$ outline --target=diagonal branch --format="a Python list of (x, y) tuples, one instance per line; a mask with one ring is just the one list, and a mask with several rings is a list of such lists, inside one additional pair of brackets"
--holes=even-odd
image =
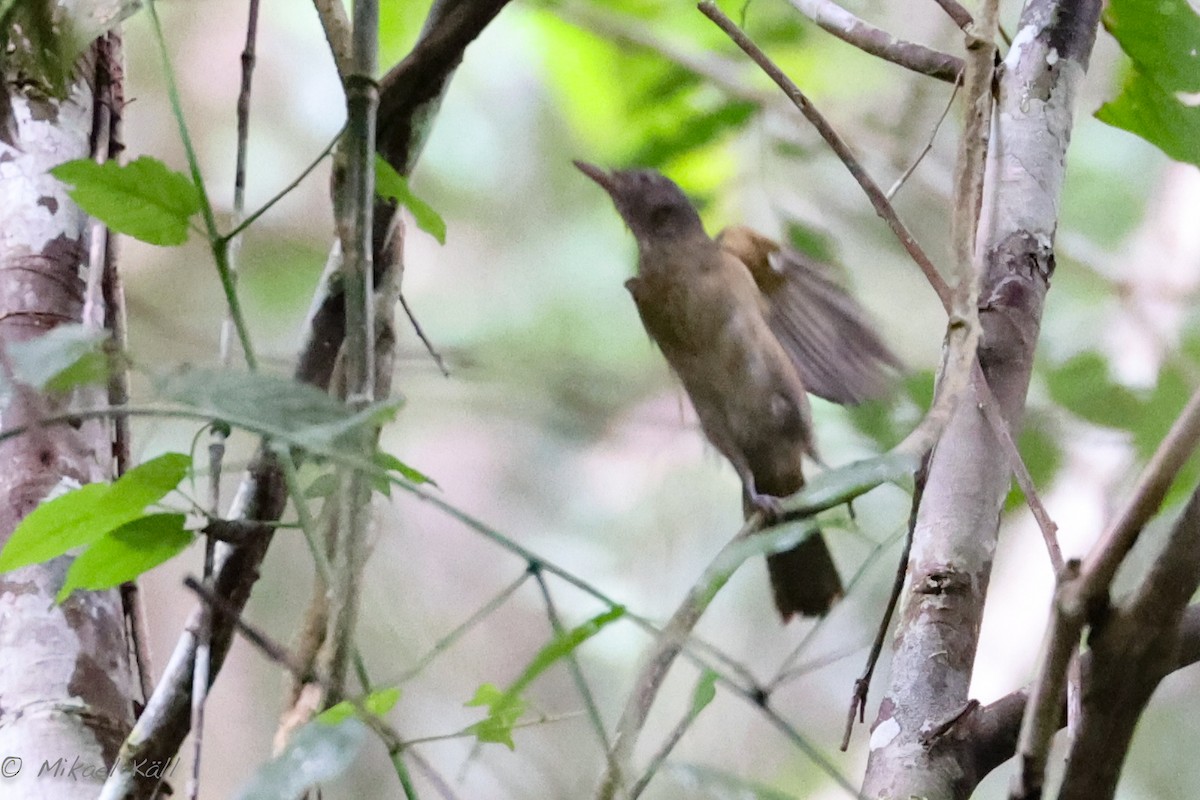
[(865, 52), (915, 72), (952, 83), (956, 81), (963, 68), (963, 60), (959, 58), (916, 43), (900, 39), (885, 31), (866, 22), (830, 0), (789, 0), (790, 4), (827, 32)]

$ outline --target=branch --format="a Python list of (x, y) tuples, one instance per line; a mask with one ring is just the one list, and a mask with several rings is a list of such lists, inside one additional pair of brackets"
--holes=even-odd
[(727, 581), (742, 560), (732, 558), (747, 539), (762, 528), (762, 515), (756, 512), (708, 565), (700, 579), (691, 589), (656, 640), (654, 650), (638, 674), (618, 724), (615, 740), (608, 754), (608, 764), (597, 793), (598, 800), (610, 800), (621, 795), (632, 782), (632, 758), (637, 739), (647, 719), (649, 711), (670, 667), (682, 649), (691, 632), (717, 592)]
[[(380, 133), (379, 146), (404, 155), (409, 167), (419, 149), (414, 121), (404, 116), (434, 108), (466, 46), (504, 4), (505, 0), (475, 3), (440, 0), (432, 8), (421, 37), (410, 56), (382, 81), (378, 127), (388, 126), (391, 139)], [(197, 643), (194, 624), (205, 607), (195, 609), (179, 640), (157, 688), (122, 748), (100, 796), (104, 800), (146, 797), (152, 788), (137, 774), (136, 763), (162, 761), (174, 756), (188, 730), (190, 715), (188, 701)], [(294, 371), (297, 379), (328, 390), (333, 371), (333, 365), (346, 333), (343, 294), (333, 269), (327, 271), (319, 299), (307, 324), (307, 335)], [(240, 487), (230, 515), (245, 520), (278, 521), (287, 502), (286, 482), (275, 457), (264, 443), (258, 450)], [(272, 539), (273, 529), (265, 523), (248, 544), (236, 548), (222, 547), (219, 552), (212, 590), (236, 609), (244, 608)], [(387, 273), (398, 265), (398, 244), (392, 217), (376, 213), (372, 244), (377, 286), (397, 292), (399, 276)], [(231, 645), (233, 628), (227, 616), (212, 630), (212, 665), (208, 680), (215, 680)], [(421, 102), (397, 102), (420, 87)], [(492, 11), (485, 17), (477, 13), (484, 4)], [(396, 300), (383, 300), (389, 309)], [(392, 99), (385, 110), (383, 98)]]
[(1061, 576), (1055, 597), (1052, 619), (1044, 637), (1041, 662), (1028, 706), (1018, 750), (1023, 760), (1021, 775), (1014, 779), (1020, 783), (1013, 791), (1022, 796), (1032, 796), (1040, 790), (1044, 768), (1055, 728), (1048, 724), (1054, 713), (1053, 708), (1066, 682), (1068, 660), (1076, 647), (1085, 625), (1106, 610), (1109, 588), (1117, 569), (1136, 541), (1142, 529), (1158, 510), (1174, 478), (1200, 442), (1200, 390), (1196, 390), (1145, 468), (1132, 495), (1088, 556), (1081, 570)]
[[(636, 742), (646, 722), (652, 705), (674, 661), (683, 650), (694, 628), (717, 594), (740, 565), (750, 556), (781, 551), (795, 546), (816, 529), (816, 521), (809, 519), (795, 525), (781, 526), (762, 531), (762, 514), (755, 513), (711, 561), (656, 639), (652, 652), (636, 678), (618, 724), (615, 741), (608, 755), (607, 766), (596, 795), (598, 800), (609, 800), (621, 796), (633, 783), (632, 759)], [(850, 791), (854, 791), (835, 768), (817, 754), (808, 751), (819, 767)], [(765, 712), (769, 694), (763, 689), (755, 701)], [(739, 693), (750, 699), (745, 689), (738, 688)]]
[[(922, 745), (922, 734), (959, 714), (966, 705), (1003, 499), (1011, 481), (997, 434), (978, 408), (960, 405), (935, 451), (914, 537), (907, 601), (896, 633), (891, 682), (876, 723), (864, 787), (866, 796), (969, 796), (979, 777), (961, 768), (962, 755), (955, 745), (933, 748)], [(1022, 14), (1023, 46), (1012, 50), (999, 79), (998, 109), (976, 244), (985, 269), (979, 306), (982, 329), (978, 360), (997, 399), (999, 410), (1010, 431), (1020, 424), (1045, 294), (1055, 264), (1052, 249), (1063, 180), (1063, 164), (1073, 122), (1073, 102), (1086, 67), (1098, 19), (1096, 14), (1060, 11), (1056, 0), (1031, 0)], [(968, 41), (968, 53), (992, 44), (993, 9), (975, 41)], [(1039, 87), (1036, 99), (1029, 96), (1031, 86)]]
[(510, 0), (435, 0), (419, 39), (409, 54), (381, 80), (377, 137), (379, 152), (401, 174), (408, 175), (419, 155), (432, 124), (438, 106), (466, 48)]
[[(950, 732), (953, 737), (964, 742), (969, 749), (968, 770), (980, 780), (1015, 754), (1023, 716), (1031, 689), (1027, 686), (1011, 693), (978, 710)], [(1176, 626), (1172, 637), (1179, 643), (1172, 660), (1167, 671), (1174, 672), (1200, 662), (1200, 603), (1187, 608)], [(1056, 705), (1056, 730), (1064, 727), (1066, 719), (1066, 696), (1064, 691)], [(1085, 681), (1090, 681), (1093, 659), (1092, 653), (1086, 653), (1080, 658)]]
[(788, 0), (794, 7), (824, 30), (838, 38), (868, 53), (915, 72), (949, 82), (955, 82), (963, 69), (963, 60), (922, 45), (900, 39), (852, 14), (830, 0)]
[(970, 28), (974, 25), (974, 19), (968, 10), (955, 0), (934, 0), (947, 14), (964, 33), (968, 33)]
[(1135, 727), (1153, 691), (1177, 660), (1179, 624), (1188, 600), (1200, 585), (1200, 489), (1196, 490), (1164, 547), (1132, 599), (1119, 611), (1093, 627), (1088, 639), (1093, 663), (1086, 690), (1082, 697), (1082, 711), (1068, 757), (1067, 767), (1059, 797), (1063, 800), (1102, 800), (1113, 798)]

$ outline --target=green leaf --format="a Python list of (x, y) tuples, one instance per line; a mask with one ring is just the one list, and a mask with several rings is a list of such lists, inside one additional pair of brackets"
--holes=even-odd
[(259, 373), (209, 369), (190, 369), (167, 378), (160, 383), (159, 390), (162, 396), (215, 418), (280, 440), (285, 443), (319, 452), (340, 448), (346, 444), (345, 436), (366, 426), (381, 425), (392, 418), (400, 404), (400, 400), (385, 401), (358, 412), (317, 388), (283, 377)]
[(94, 543), (72, 562), (56, 601), (62, 603), (74, 589), (97, 590), (111, 588), (134, 579), (179, 554), (193, 541), (194, 535), (183, 527), (187, 518), (182, 514), (151, 514), (134, 520), (106, 534)]
[(311, 499), (320, 498), (324, 498), (332, 496), (339, 489), (339, 480), (336, 472), (327, 472), (321, 474), (316, 477), (304, 492), (304, 496)]
[(401, 175), (385, 160), (377, 154), (375, 161), (375, 181), (377, 194), (392, 199), (409, 210), (419, 228), (433, 236), (441, 244), (445, 244), (446, 226), (442, 217), (426, 202), (413, 194), (405, 177)]
[(467, 731), (474, 734), (481, 743), (496, 743), (503, 744), (511, 750), (515, 749), (515, 744), (512, 739), (512, 730), (526, 710), (526, 704), (519, 694), (511, 691), (502, 691), (490, 683), (479, 686), (473, 698), (464, 705), (469, 706), (486, 706), (489, 710), (485, 719), (468, 727)]
[(697, 114), (683, 124), (676, 117), (670, 126), (652, 134), (651, 138), (627, 159), (630, 164), (660, 169), (674, 159), (710, 144), (726, 133), (741, 128), (759, 110), (755, 103), (736, 101), (725, 104), (710, 112)]
[(63, 163), (50, 171), (60, 181), (75, 187), (68, 193), (86, 212), (117, 231), (155, 245), (179, 245), (186, 241), (190, 219), (202, 209), (201, 194), (187, 175), (171, 170), (159, 160), (144, 156), (123, 166), (112, 160), (99, 164), (87, 158)]
[[(80, 324), (62, 324), (37, 337), (25, 341), (9, 343), (7, 350), (16, 380), (39, 390), (46, 389), (57, 392), (65, 392), (80, 384), (97, 382), (107, 377), (107, 361), (100, 349), (108, 337), (104, 332), (91, 330)], [(4, 391), (9, 391), (9, 386), (3, 386)]]
[(1200, 39), (1200, 15), (1184, 0), (1113, 0), (1106, 6), (1103, 23), (1134, 63), (1118, 98), (1102, 106), (1095, 116), (1102, 121), (1140, 136), (1177, 161), (1200, 165), (1200, 107), (1188, 96), (1200, 91), (1200, 59), (1196, 56)]
[(338, 725), (308, 724), (298, 730), (282, 753), (261, 766), (236, 795), (236, 800), (293, 800), (314, 785), (332, 780), (343, 773), (356, 759), (367, 736), (368, 728), (358, 720), (350, 719)]
[(14, 531), (0, 556), (0, 571), (7, 571), (32, 564), (44, 562), (66, 553), (76, 547), (92, 543), (111, 531), (141, 516), (148, 505), (163, 498), (179, 484), (186, 475), (191, 463), (189, 455), (168, 452), (131, 470), (113, 484), (93, 483), (42, 503), (24, 518)]
[(710, 669), (705, 669), (695, 687), (692, 697), (691, 713), (693, 717), (697, 716), (715, 699), (716, 691), (716, 684), (719, 674)]
[(1103, 17), (1104, 24), (1136, 66), (1164, 88), (1185, 92), (1200, 91), (1200, 57), (1196, 54), (1200, 43), (1200, 16), (1186, 0), (1111, 0), (1106, 5)]
[(86, 485), (54, 499), (42, 503), (21, 521), (0, 554), (0, 571), (8, 571), (33, 564), (48, 561), (79, 546), (90, 543), (104, 534), (94, 523), (99, 502), (111, 488), (108, 484), (97, 483)]
[(176, 488), (191, 468), (191, 456), (183, 453), (166, 453), (129, 470), (112, 485), (102, 504), (106, 508), (111, 507), (115, 512), (140, 511), (150, 504), (159, 501)]
[(375, 461), (376, 465), (387, 471), (396, 472), (415, 485), (428, 484), (435, 487), (439, 485), (430, 477), (401, 461), (394, 456), (382, 451), (376, 452)]
[(1054, 401), (1081, 418), (1096, 425), (1127, 431), (1138, 417), (1141, 405), (1135, 395), (1128, 389), (1113, 382), (1109, 377), (1107, 361), (1100, 353), (1088, 352), (1074, 357), (1059, 367), (1047, 371), (1046, 376), (1048, 391)]
[(598, 633), (606, 626), (622, 618), (625, 614), (625, 607), (616, 606), (571, 629), (561, 633), (539, 651), (517, 680), (509, 688), (510, 692), (521, 692), (537, 677), (554, 663), (570, 654), (586, 641)]
[(863, 459), (820, 473), (807, 482), (798, 501), (784, 501), (783, 508), (786, 513), (800, 513), (817, 509), (829, 508), (853, 499), (885, 483), (890, 483), (911, 492), (912, 479), (920, 460), (908, 454), (888, 452), (879, 456)]
[[(366, 712), (378, 717), (386, 715), (396, 705), (402, 693), (398, 687), (390, 687), (384, 689), (376, 690), (361, 700), (361, 706)], [(317, 716), (316, 720), (323, 724), (335, 725), (359, 714), (358, 706), (350, 701), (342, 701), (327, 709)]]
[(624, 616), (625, 607), (616, 606), (573, 628), (563, 632), (541, 648), (518, 678), (503, 691), (491, 684), (482, 684), (466, 706), (486, 706), (489, 710), (487, 718), (470, 726), (467, 730), (476, 735), (480, 742), (504, 743), (510, 749), (514, 749), (511, 733), (513, 727), (524, 713), (526, 706), (521, 694), (536, 678), (557, 661), (569, 655), (582, 644), (608, 625)]
[(1129, 74), (1120, 94), (1115, 100), (1105, 103), (1095, 114), (1096, 118), (1107, 124), (1134, 134), (1154, 145), (1174, 160), (1200, 166), (1200, 106), (1188, 105), (1180, 101), (1177, 95), (1139, 72), (1134, 71)]

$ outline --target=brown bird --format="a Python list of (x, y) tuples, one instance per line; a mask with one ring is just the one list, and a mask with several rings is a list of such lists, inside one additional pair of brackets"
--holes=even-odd
[[(888, 371), (901, 365), (871, 327), (862, 308), (827, 276), (819, 264), (743, 226), (728, 228), (714, 240), (706, 234), (696, 209), (676, 184), (655, 171), (606, 171), (576, 160), (576, 167), (606, 190), (638, 243), (638, 275), (626, 282), (647, 331), (681, 381), (694, 406), (706, 437), (731, 463), (742, 482), (746, 515), (758, 508), (771, 519), (779, 513), (779, 500), (804, 486), (802, 455), (817, 458), (807, 391), (837, 403), (856, 403), (881, 393), (888, 386)], [(791, 550), (767, 556), (776, 607), (785, 620), (796, 614), (823, 615), (843, 593), (840, 577), (822, 535), (814, 534)]]

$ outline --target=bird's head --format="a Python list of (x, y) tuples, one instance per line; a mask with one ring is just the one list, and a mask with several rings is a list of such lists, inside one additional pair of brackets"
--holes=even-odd
[(704, 233), (700, 217), (687, 197), (674, 182), (657, 172), (649, 170), (617, 170), (607, 172), (591, 164), (576, 160), (576, 167), (603, 188), (611, 197), (617, 210), (641, 245), (652, 242)]

